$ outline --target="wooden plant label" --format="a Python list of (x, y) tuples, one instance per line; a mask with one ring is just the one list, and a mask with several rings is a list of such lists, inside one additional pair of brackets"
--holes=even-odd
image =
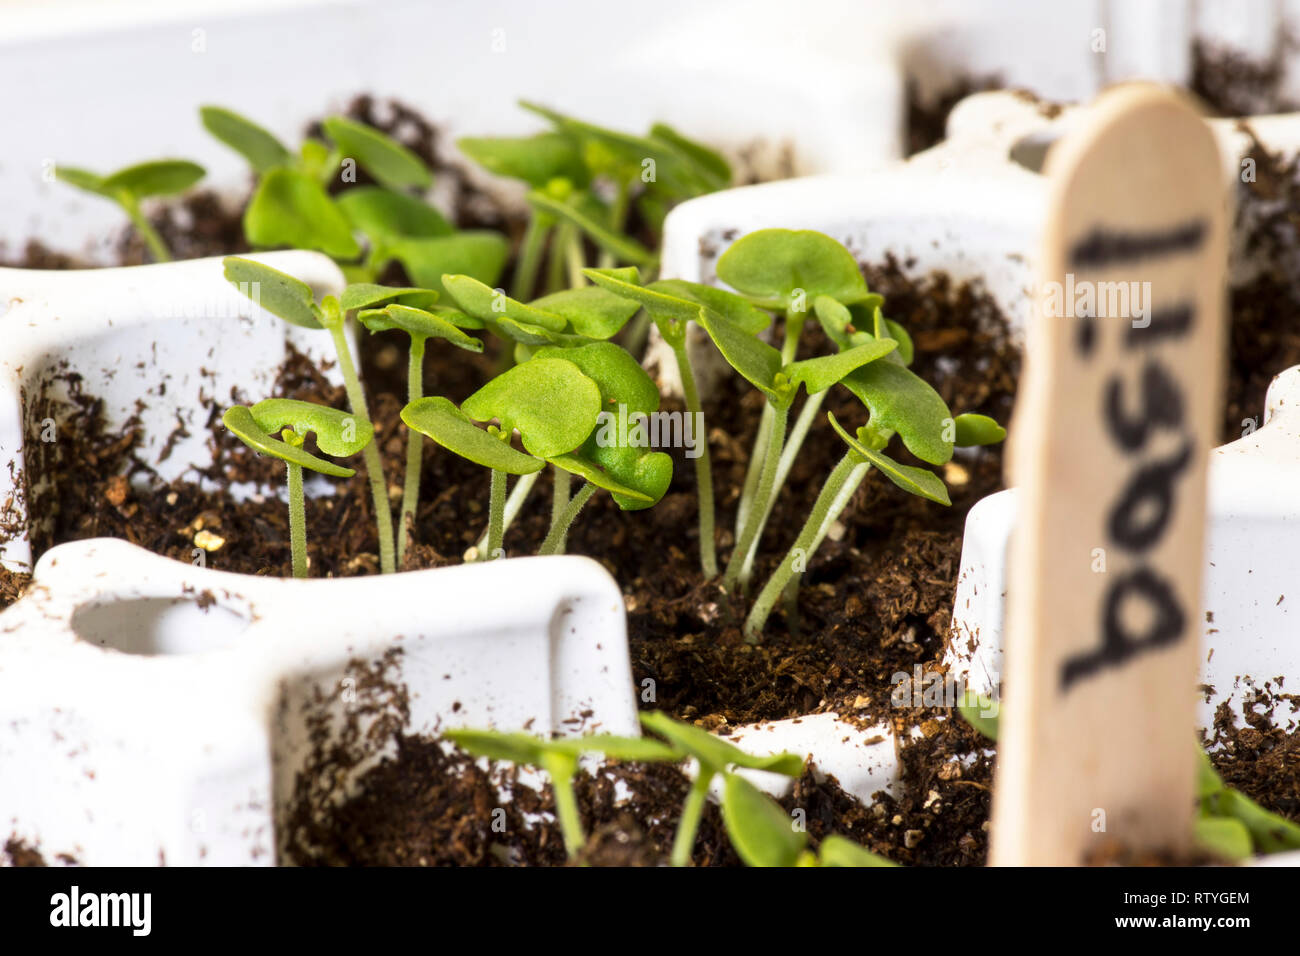
[(992, 826), (992, 862), (998, 865), (1076, 865), (1110, 843), (1138, 852), (1186, 852), (1191, 842), (1196, 774), (1195, 689), (1198, 672), (1207, 462), (1219, 419), (1224, 321), (1227, 196), (1219, 153), (1210, 130), (1180, 97), (1155, 87), (1134, 84), (1105, 93), (1048, 156), (1049, 210), (1040, 260), (1040, 290), (1032, 324), (1009, 456), (1022, 500), (1011, 547), (1005, 687)]

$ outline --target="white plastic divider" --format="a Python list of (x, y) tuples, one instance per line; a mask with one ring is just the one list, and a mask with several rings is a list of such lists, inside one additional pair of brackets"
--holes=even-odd
[[(255, 577), (192, 567), (110, 538), (56, 546), (38, 561), (33, 590), (0, 616), (0, 803), (6, 827), (52, 862), (62, 854), (85, 864), (145, 865), (273, 864), (284, 836), (275, 831), (294, 799), (299, 774), (312, 772), (313, 728), (340, 735), (351, 720), (363, 734), (381, 714), (407, 734), (435, 734), (451, 727), (485, 727), (541, 733), (638, 733), (620, 589), (600, 564), (582, 557), (531, 558), (363, 578), (302, 580)], [(392, 750), (377, 746), (352, 777)], [(325, 790), (346, 793), (333, 779)], [(383, 686), (366, 677), (382, 672)]]

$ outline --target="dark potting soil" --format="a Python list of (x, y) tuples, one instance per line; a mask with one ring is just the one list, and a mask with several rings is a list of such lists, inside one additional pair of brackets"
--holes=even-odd
[(905, 155), (910, 156), (936, 145), (946, 139), (946, 124), (950, 113), (961, 100), (974, 93), (1004, 88), (1002, 77), (995, 75), (959, 77), (935, 94), (923, 97), (916, 82), (910, 78), (906, 85), (905, 130)]
[[(1193, 65), (1190, 89), (1200, 97), (1209, 110), (1221, 116), (1241, 117), (1296, 111), (1297, 103), (1283, 93), (1283, 51), (1269, 59), (1255, 59), (1226, 47), (1199, 39), (1193, 46)], [(1294, 37), (1283, 36), (1284, 46), (1294, 46)]]

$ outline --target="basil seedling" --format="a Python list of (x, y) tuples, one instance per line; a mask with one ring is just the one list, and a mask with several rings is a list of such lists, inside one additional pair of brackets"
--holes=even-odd
[[(337, 477), (353, 477), (354, 470), (324, 460), (302, 449), (307, 434), (315, 434), (317, 446), (325, 453), (337, 457), (348, 457), (371, 445), (374, 430), (366, 423), (343, 411), (306, 402), (288, 399), (267, 399), (251, 407), (235, 405), (223, 414), (223, 422), (226, 428), (254, 451), (281, 459), (286, 463), (289, 513), (292, 574), (296, 578), (307, 577), (307, 569), (303, 468)], [(283, 440), (273, 437), (278, 432)]]
[(671, 853), (672, 866), (684, 866), (689, 863), (699, 825), (712, 780), (720, 773), (730, 776), (729, 769), (735, 767), (764, 770), (797, 778), (803, 772), (803, 759), (796, 754), (785, 752), (765, 757), (751, 755), (700, 728), (674, 719), (661, 712), (650, 712), (639, 715), (643, 726), (666, 740), (681, 756), (694, 758), (698, 765), (697, 773), (685, 802)]
[[(569, 454), (584, 444), (597, 424), (601, 403), (600, 388), (571, 361), (543, 357), (512, 368), (492, 379), (457, 408), (448, 398), (426, 397), (407, 405), (400, 415), (406, 424), (456, 454), (491, 469), (488, 532), (484, 560), (502, 556), (507, 474), (525, 475), (542, 470), (547, 459)], [(509, 442), (517, 429), (525, 452), (516, 451)], [(496, 422), (483, 430), (475, 422)]]
[(580, 758), (585, 754), (599, 753), (616, 760), (651, 762), (677, 760), (679, 755), (671, 748), (651, 739), (608, 735), (597, 735), (546, 740), (529, 734), (473, 730), (449, 730), (443, 736), (472, 755), (543, 769), (551, 778), (556, 807), (556, 815), (569, 859), (576, 860), (586, 842), (573, 785)]
[(165, 243), (141, 210), (140, 202), (147, 198), (181, 193), (202, 179), (205, 173), (201, 166), (185, 160), (166, 159), (146, 162), (124, 168), (106, 176), (71, 167), (56, 167), (55, 174), (59, 180), (86, 192), (106, 198), (118, 204), (126, 214), (157, 262), (171, 261), (172, 257)]
[[(355, 284), (345, 288), (342, 298), (327, 294), (317, 301), (310, 287), (299, 279), (250, 259), (228, 256), (224, 261), (224, 276), (244, 295), (268, 311), (291, 324), (306, 328), (327, 330), (331, 336), (353, 414), (369, 429), (373, 428), (345, 329), (346, 314), (357, 309), (368, 309), (412, 295), (427, 294), (427, 290), (386, 289), (368, 284)], [(379, 450), (375, 442), (365, 445), (365, 460), (377, 528), (381, 573), (392, 573), (396, 567), (392, 517)]]
[[(363, 252), (353, 232), (364, 234), (368, 247), (362, 263), (343, 266), (350, 282), (374, 282), (395, 258), (415, 283), (437, 289), (442, 273), (463, 272), (494, 282), (504, 266), (508, 248), (503, 237), (489, 231), (458, 232), (437, 209), (420, 198), (433, 184), (432, 174), (417, 155), (378, 130), (342, 116), (328, 118), (321, 125), (330, 144), (307, 138), (296, 155), (266, 130), (246, 118), (220, 107), (206, 106), (199, 111), (204, 125), (213, 135), (245, 157), (259, 179), (244, 218), (245, 235), (251, 245), (264, 248), (282, 246), (317, 249), (338, 260), (353, 261)], [(341, 174), (344, 182), (356, 182), (348, 163), (364, 169), (378, 185), (357, 185), (332, 198), (325, 188)]]
[(625, 270), (587, 270), (585, 275), (598, 285), (643, 307), (673, 352), (682, 384), (687, 413), (695, 424), (701, 454), (695, 458), (701, 567), (706, 577), (716, 577), (715, 508), (708, 438), (701, 401), (686, 343), (690, 323), (698, 321), (706, 310), (715, 322), (729, 324), (744, 334), (757, 335), (770, 325), (770, 316), (733, 293), (683, 280), (661, 280), (642, 286), (635, 269)]

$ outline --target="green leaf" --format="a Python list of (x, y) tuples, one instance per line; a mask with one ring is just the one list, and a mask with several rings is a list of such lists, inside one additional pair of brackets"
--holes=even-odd
[(435, 238), (406, 238), (390, 242), (391, 252), (402, 264), (412, 281), (421, 286), (442, 290), (442, 276), (449, 274), (464, 274), (492, 286), (498, 281), (508, 257), (509, 247), (506, 238), (497, 232), (482, 230), (465, 230), (450, 236)]
[(870, 342), (838, 353), (790, 363), (783, 370), (793, 385), (805, 385), (809, 394), (821, 392), (840, 381), (848, 374), (894, 351), (897, 344), (893, 339), (875, 339)]
[(467, 729), (445, 730), (442, 736), (472, 755), (529, 766), (539, 766), (547, 743), (540, 738), (526, 733), (512, 733)]
[(393, 287), (365, 282), (348, 284), (340, 298), (340, 305), (344, 312), (350, 312), (364, 308), (376, 308), (391, 302), (413, 305), (417, 300), (422, 307), (425, 303), (431, 305), (439, 299), (437, 291), (413, 287)]
[(748, 334), (756, 335), (769, 327), (772, 321), (770, 314), (756, 307), (741, 296), (724, 289), (680, 279), (662, 279), (650, 284), (649, 288), (695, 302), (710, 309)]
[(833, 834), (826, 837), (822, 842), (819, 849), (819, 861), (821, 866), (830, 867), (878, 867), (895, 868), (897, 864), (866, 849), (843, 837)]
[(575, 755), (599, 753), (608, 758), (623, 761), (654, 762), (675, 762), (681, 760), (681, 755), (671, 748), (651, 738), (602, 734), (596, 735), (560, 738), (549, 743), (549, 748), (566, 750)]
[(586, 187), (589, 178), (577, 145), (572, 137), (561, 133), (548, 132), (525, 138), (462, 138), (456, 142), (462, 152), (489, 172), (502, 176), (522, 180), (534, 188), (544, 188), (552, 179), (565, 178), (580, 187)]
[(967, 689), (958, 707), (959, 712), (969, 725), (990, 740), (997, 741), (999, 723), (998, 719), (999, 704), (990, 697)]
[(442, 279), (444, 287), (465, 312), (490, 324), (506, 318), (516, 322), (553, 332), (561, 332), (568, 322), (563, 316), (518, 301), (468, 275), (444, 275)]
[(363, 233), (372, 241), (382, 245), (403, 238), (436, 238), (454, 235), (456, 229), (437, 209), (417, 198), (377, 186), (362, 186), (344, 191), (335, 201), (353, 228)]
[(946, 487), (938, 477), (924, 469), (903, 465), (880, 452), (870, 448), (857, 438), (849, 435), (840, 425), (832, 413), (828, 412), (828, 417), (833, 427), (847, 444), (899, 488), (912, 494), (946, 505), (951, 504)]
[(534, 190), (528, 194), (527, 201), (535, 208), (574, 225), (587, 235), (599, 246), (613, 255), (617, 260), (635, 265), (651, 266), (657, 262), (657, 256), (634, 239), (618, 234), (569, 203), (557, 200), (541, 191)]
[(308, 285), (295, 277), (258, 262), (240, 257), (230, 256), (223, 259), (224, 275), (241, 293), (274, 315), (297, 326), (313, 329), (325, 328), (320, 320), (320, 312), (314, 301), (313, 292)]
[(731, 844), (748, 867), (793, 867), (807, 842), (807, 832), (795, 829), (792, 819), (783, 809), (755, 786), (736, 774), (726, 774), (722, 811), (723, 819)]
[[(599, 488), (609, 492), (617, 499), (625, 499), (642, 508), (652, 506), (656, 501), (648, 495), (620, 483), (600, 467), (573, 454), (555, 456), (548, 459), (550, 463), (563, 470), (579, 476)], [(635, 510), (633, 507), (624, 510)]]
[(696, 320), (700, 311), (699, 303), (668, 292), (640, 285), (634, 268), (630, 272), (626, 269), (588, 269), (583, 270), (584, 276), (603, 289), (632, 301), (643, 307), (657, 324), (679, 322), (688, 322)]
[(413, 337), (434, 338), (445, 340), (460, 348), (475, 352), (482, 352), (484, 346), (481, 340), (464, 332), (437, 314), (393, 303), (380, 310), (365, 310), (359, 313), (358, 319), (371, 333), (399, 328)]
[(334, 116), (323, 121), (322, 127), (342, 156), (352, 158), (381, 184), (393, 189), (412, 188), (427, 189), (433, 184), (433, 177), (424, 163), (416, 154), (381, 132), (369, 126), (342, 116)]
[(812, 302), (821, 294), (847, 305), (861, 300), (870, 293), (853, 256), (840, 243), (821, 233), (807, 230), (763, 229), (741, 237), (724, 252), (717, 262), (717, 274), (720, 279), (746, 296), (788, 308), (800, 290), (807, 301)]
[(598, 286), (586, 286), (581, 288), (565, 290), (534, 300), (530, 305), (534, 308), (564, 318), (574, 333), (592, 339), (607, 339), (618, 333), (639, 309), (637, 303)]
[(1252, 855), (1253, 849), (1250, 830), (1238, 820), (1219, 817), (1199, 817), (1194, 822), (1194, 839), (1199, 848), (1221, 859), (1232, 861), (1244, 861)]
[(910, 370), (891, 362), (876, 362), (859, 369), (846, 376), (841, 382), (870, 409), (872, 425), (898, 432), (909, 451), (924, 461), (934, 464), (943, 464), (952, 458), (953, 442), (944, 437), (949, 431), (951, 414), (945, 402), (931, 386)]
[(979, 446), (993, 444), (1003, 441), (1008, 432), (991, 417), (973, 413), (957, 415), (954, 421), (955, 427), (954, 445), (961, 447)]
[(305, 401), (283, 398), (272, 398), (261, 401), (251, 408), (253, 418), (262, 429), (270, 434), (289, 427), (300, 437), (315, 433), (317, 446), (325, 453), (335, 457), (347, 457), (358, 453), (368, 445), (373, 437), (373, 425), (350, 412)]
[(137, 199), (146, 197), (171, 195), (182, 192), (201, 180), (205, 174), (203, 167), (186, 160), (155, 160), (134, 165), (115, 172), (104, 179), (102, 185), (105, 190), (114, 193), (123, 192)]
[(774, 400), (781, 398), (776, 388), (776, 377), (782, 370), (781, 352), (708, 310), (703, 310), (699, 315), (699, 323), (705, 330), (728, 363), (747, 380)]
[(476, 426), (467, 415), (446, 398), (431, 396), (409, 403), (400, 414), (405, 424), (456, 454), (478, 464), (495, 470), (518, 475), (527, 474), (541, 470), (545, 463), (539, 459), (515, 450), (505, 441)]
[(853, 347), (853, 331), (849, 331), (853, 325), (853, 316), (849, 308), (830, 296), (820, 295), (813, 299), (814, 313), (827, 336), (842, 351)]
[(278, 166), (288, 165), (292, 162), (293, 156), (274, 135), (250, 120), (225, 108), (210, 105), (200, 107), (200, 115), (203, 126), (216, 138), (244, 156), (257, 173), (263, 174)]
[(116, 198), (104, 187), (104, 178), (88, 170), (72, 167), (56, 166), (55, 175), (58, 180), (81, 190), (109, 198)]
[(245, 212), (243, 221), (245, 234), (251, 244), (261, 247), (289, 246), (294, 248), (319, 250), (337, 259), (354, 259), (361, 251), (353, 236), (349, 223), (318, 182), (298, 170), (286, 168), (275, 168), (265, 175), (259, 184)]
[(1223, 791), (1209, 799), (1209, 803), (1216, 815), (1233, 818), (1243, 824), (1250, 834), (1256, 849), (1263, 853), (1268, 854), (1300, 849), (1300, 825), (1266, 809), (1238, 790), (1226, 787)]
[(733, 766), (768, 771), (798, 778), (803, 772), (804, 759), (795, 753), (783, 752), (763, 757), (751, 755), (705, 730), (672, 718), (662, 711), (642, 712), (639, 716), (643, 726), (662, 737), (685, 754), (701, 762), (701, 772), (712, 775)]
[(897, 354), (904, 366), (909, 366), (913, 363), (915, 351), (910, 335), (903, 326), (893, 320), (885, 318), (884, 322), (887, 335), (899, 342)]
[(497, 420), (505, 434), (518, 429), (524, 449), (540, 458), (551, 458), (571, 452), (581, 446), (595, 427), (602, 406), (598, 386), (571, 361), (552, 358), (536, 358), (522, 365), (513, 367), (490, 381), (461, 404), (465, 414), (478, 421)]
[(355, 470), (323, 460), (305, 451), (300, 447), (271, 436), (255, 420), (252, 409), (246, 406), (234, 406), (223, 413), (223, 425), (253, 450), (310, 470), (335, 477), (350, 478), (355, 474)]
[(666, 144), (689, 161), (710, 192), (727, 188), (731, 184), (732, 174), (730, 166), (720, 154), (697, 142), (686, 137), (667, 124), (657, 123), (652, 126), (650, 133), (652, 139)]

